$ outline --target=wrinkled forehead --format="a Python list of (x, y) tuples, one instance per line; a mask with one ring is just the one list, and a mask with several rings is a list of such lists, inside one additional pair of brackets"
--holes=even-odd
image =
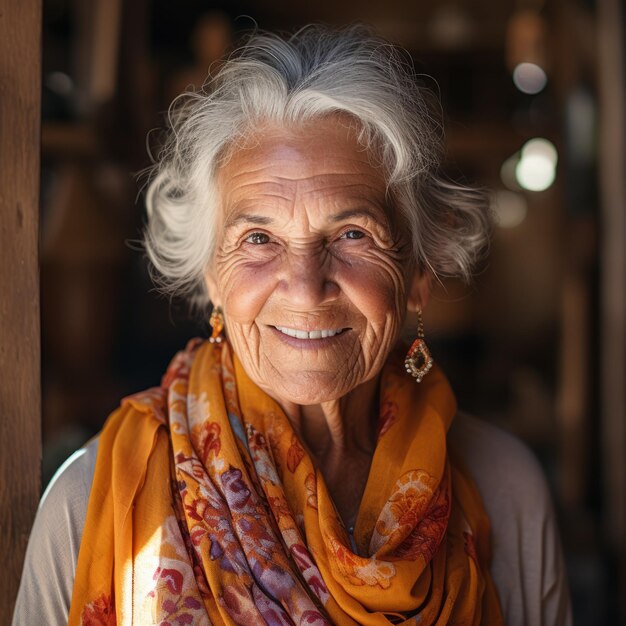
[(342, 160), (350, 160), (358, 164), (369, 165), (372, 171), (380, 169), (376, 149), (366, 146), (359, 141), (359, 125), (348, 115), (333, 115), (313, 119), (295, 124), (285, 124), (274, 122), (266, 122), (249, 128), (227, 146), (219, 160), (218, 171), (227, 170), (234, 160), (239, 165), (274, 157), (285, 168), (300, 166), (310, 159), (312, 166), (318, 164), (320, 173)]
[(229, 212), (238, 204), (247, 200), (254, 201), (255, 196), (304, 197), (308, 194), (314, 194), (319, 198), (338, 202), (361, 199), (378, 205), (387, 214), (387, 188), (384, 170), (376, 161), (372, 152), (358, 141), (358, 130), (344, 119), (333, 117), (291, 127), (268, 124), (258, 129), (229, 149), (227, 156), (222, 160), (217, 173), (217, 182), (222, 211)]

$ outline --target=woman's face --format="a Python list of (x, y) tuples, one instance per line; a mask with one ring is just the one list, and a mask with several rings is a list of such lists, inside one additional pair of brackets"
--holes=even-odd
[(370, 162), (369, 155), (356, 140), (354, 133), (335, 119), (326, 119), (295, 129), (269, 127), (259, 131), (245, 147), (235, 150), (218, 173), (221, 213), (215, 257), (205, 273), (211, 302), (223, 308), (228, 339), (250, 377), (277, 400), (307, 405), (338, 399), (378, 374), (401, 329), (414, 279), (413, 265), (410, 260), (408, 233), (399, 232), (386, 201), (384, 173)]

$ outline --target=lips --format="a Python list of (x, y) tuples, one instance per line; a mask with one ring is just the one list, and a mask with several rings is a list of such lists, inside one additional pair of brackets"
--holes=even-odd
[(280, 326), (274, 326), (274, 328), (283, 334), (294, 338), (307, 340), (333, 337), (347, 330), (346, 328), (332, 329), (322, 329), (309, 331)]

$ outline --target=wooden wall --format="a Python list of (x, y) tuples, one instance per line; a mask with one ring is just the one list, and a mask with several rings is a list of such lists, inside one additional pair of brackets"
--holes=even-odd
[(41, 0), (21, 0), (17, 2), (3, 2), (0, 14), (0, 440), (2, 448), (0, 459), (0, 564), (5, 592), (0, 607), (0, 624), (10, 623), (27, 541), (40, 493), (41, 442), (40, 383), (39, 275), (38, 262), (40, 103), (41, 29)]

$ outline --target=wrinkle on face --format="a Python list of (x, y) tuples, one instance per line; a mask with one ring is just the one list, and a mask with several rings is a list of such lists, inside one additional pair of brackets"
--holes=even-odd
[[(408, 285), (413, 275), (408, 233), (397, 233), (395, 216), (388, 205), (384, 172), (371, 162), (370, 156), (356, 140), (355, 132), (336, 120), (327, 119), (296, 128), (268, 127), (259, 132), (248, 146), (234, 150), (217, 175), (221, 204), (221, 228), (214, 258), (207, 271), (207, 285), (212, 301), (223, 308), (228, 338), (250, 378), (284, 406), (297, 413), (300, 407), (323, 406), (326, 413), (336, 411), (340, 422), (345, 421), (352, 394), (361, 394), (378, 375), (399, 334), (406, 313)], [(347, 329), (331, 341), (304, 349), (286, 342), (275, 326), (304, 330)]]

